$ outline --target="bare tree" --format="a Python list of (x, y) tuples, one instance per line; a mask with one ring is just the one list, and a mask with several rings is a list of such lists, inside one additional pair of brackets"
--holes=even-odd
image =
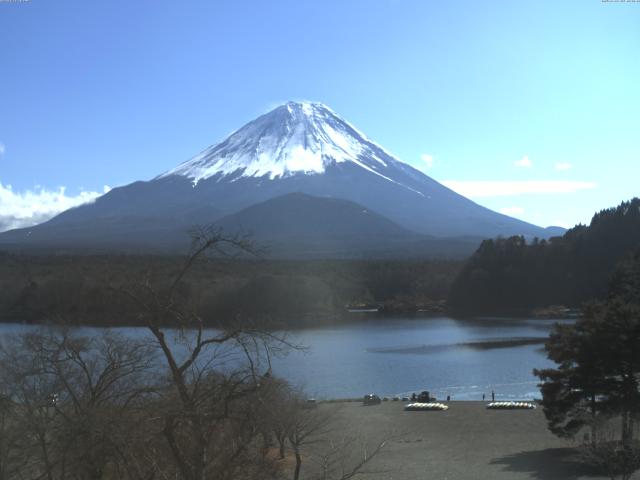
[[(169, 372), (170, 389), (167, 393), (166, 409), (161, 416), (161, 430), (180, 476), (186, 480), (222, 479), (233, 478), (241, 470), (250, 471), (258, 461), (264, 469), (265, 456), (257, 454), (253, 449), (259, 430), (256, 426), (257, 410), (261, 405), (257, 400), (264, 383), (264, 373), (270, 371), (270, 359), (273, 352), (286, 344), (283, 339), (251, 326), (235, 323), (219, 322), (219, 329), (206, 329), (204, 320), (181, 294), (184, 288), (184, 279), (195, 264), (211, 252), (221, 255), (254, 254), (256, 250), (246, 237), (225, 235), (219, 230), (207, 228), (194, 231), (192, 251), (167, 288), (161, 291), (148, 280), (140, 284), (119, 290), (139, 306), (139, 316), (156, 340)], [(175, 330), (167, 329), (167, 325), (174, 326)]]
[(298, 397), (295, 397), (289, 401), (288, 415), (289, 417), (289, 423), (286, 427), (287, 437), (294, 453), (295, 461), (295, 466), (292, 479), (299, 480), (302, 464), (302, 454), (303, 450), (311, 446), (320, 442), (323, 436), (327, 434), (332, 417), (333, 412), (325, 409), (311, 409), (305, 408)]
[(295, 460), (293, 480), (300, 480), (304, 458), (309, 458), (314, 467), (305, 473), (305, 478), (316, 480), (346, 480), (363, 473), (365, 466), (382, 451), (391, 436), (385, 436), (382, 440), (372, 443), (361, 433), (347, 432), (340, 419), (338, 406), (325, 404), (317, 408), (309, 408), (300, 393), (292, 392), (288, 400), (284, 405), (284, 417), (288, 419), (284, 426)]
[[(351, 434), (342, 436), (335, 440), (328, 440), (323, 450), (319, 452), (313, 457), (313, 461), (320, 467), (320, 473), (314, 478), (317, 480), (347, 480), (352, 478), (359, 474), (365, 473), (363, 470), (368, 463), (379, 454), (388, 442), (388, 437), (378, 442), (371, 445), (366, 441), (363, 435), (355, 435)], [(371, 473), (382, 473), (378, 471)]]
[(134, 406), (142, 403), (153, 390), (152, 386), (146, 384), (147, 375), (153, 366), (153, 351), (149, 346), (107, 331), (91, 338), (71, 334), (66, 330), (45, 330), (26, 334), (4, 341), (0, 349), (1, 382), (4, 390), (8, 391), (11, 404), (16, 413), (13, 420), (19, 424), (21, 431), (19, 443), (23, 451), (21, 471), (21, 478), (66, 478), (101, 479), (113, 469), (117, 469), (124, 459), (119, 453), (117, 446), (124, 433), (134, 427), (140, 416), (134, 413)]
[[(287, 446), (295, 458), (294, 479), (300, 479), (303, 455), (321, 457), (323, 480), (352, 478), (385, 444), (363, 449), (363, 456), (339, 457), (339, 443), (330, 443), (328, 433), (334, 411), (328, 408), (306, 409), (302, 396), (271, 374), (271, 357), (293, 348), (284, 335), (275, 334), (237, 318), (217, 322), (214, 329), (206, 326), (184, 280), (190, 271), (212, 251), (220, 255), (251, 254), (254, 246), (244, 237), (229, 237), (211, 228), (196, 231), (192, 251), (171, 280), (154, 278), (150, 272), (143, 281), (112, 289), (136, 307), (139, 320), (145, 323), (148, 333), (144, 338), (127, 337), (107, 330), (91, 336), (67, 329), (47, 329), (0, 341), (0, 480), (112, 480), (249, 480), (282, 478)], [(278, 439), (278, 456), (272, 450), (271, 435)], [(340, 431), (343, 447), (353, 444)]]
[(13, 478), (24, 467), (26, 458), (23, 454), (21, 442), (20, 443), (21, 433), (17, 405), (13, 402), (10, 395), (4, 392), (0, 396), (0, 480), (7, 480)]

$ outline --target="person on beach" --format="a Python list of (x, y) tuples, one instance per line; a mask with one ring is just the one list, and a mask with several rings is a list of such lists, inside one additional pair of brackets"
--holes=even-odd
[(495, 392), (492, 390), (491, 394), (492, 398), (492, 402), (495, 402)]
[(483, 392), (482, 397), (482, 401), (485, 401), (485, 395)]

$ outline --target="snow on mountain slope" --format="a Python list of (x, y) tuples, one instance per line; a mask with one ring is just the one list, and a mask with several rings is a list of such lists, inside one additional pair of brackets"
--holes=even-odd
[[(551, 234), (540, 227), (491, 211), (458, 194), (421, 172), (396, 158), (321, 103), (289, 102), (259, 117), (189, 160), (149, 181), (138, 181), (112, 190), (95, 201), (66, 211), (41, 225), (0, 234), (0, 244), (27, 245), (38, 247), (81, 245), (90, 248), (101, 245), (119, 248), (132, 245), (166, 248), (188, 238), (185, 232), (194, 224), (210, 224), (247, 209), (245, 213), (258, 211), (249, 207), (291, 194), (303, 194), (324, 199), (336, 199), (352, 202), (378, 214), (409, 232), (387, 247), (401, 255), (417, 235), (446, 238), (459, 237), (482, 238), (515, 235), (545, 238)], [(292, 203), (290, 196), (285, 203), (267, 203), (269, 215), (276, 231), (303, 231), (304, 224), (294, 210), (284, 208), (279, 212), (277, 206)], [(329, 217), (335, 206), (332, 202), (320, 201), (308, 220), (334, 226), (337, 216)], [(420, 244), (426, 256), (450, 252), (444, 243), (430, 242)], [(361, 237), (380, 236), (364, 229)], [(330, 256), (332, 246), (320, 249)]]
[[(235, 179), (243, 177), (267, 177), (272, 180), (298, 174), (323, 174), (327, 167), (337, 163), (350, 162), (391, 182), (399, 183), (378, 171), (392, 163), (402, 163), (368, 138), (322, 103), (300, 102), (288, 102), (240, 128), (218, 144), (212, 146), (175, 168), (163, 174), (159, 178), (175, 175), (188, 176), (195, 184), (216, 175), (231, 176)], [(420, 195), (424, 195), (408, 186), (402, 185)]]

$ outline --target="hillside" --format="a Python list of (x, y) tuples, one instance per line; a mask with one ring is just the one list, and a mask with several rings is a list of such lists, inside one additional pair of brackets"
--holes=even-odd
[(214, 223), (228, 232), (248, 232), (257, 243), (266, 248), (270, 258), (425, 258), (436, 257), (456, 258), (469, 256), (479, 245), (481, 238), (440, 238), (417, 234), (402, 227), (383, 216), (356, 203), (342, 199), (316, 197), (300, 193), (291, 193), (253, 205), (234, 214), (219, 219)]
[(607, 287), (618, 264), (640, 247), (640, 199), (635, 198), (614, 208), (604, 210), (594, 215), (589, 226), (580, 225), (568, 231), (564, 236), (528, 242), (522, 237), (501, 238), (483, 241), (479, 248), (464, 266), (452, 286), (449, 298), (449, 305), (454, 311), (470, 314), (525, 312), (537, 307), (553, 305), (565, 305), (578, 308), (585, 301), (604, 298), (607, 293)]

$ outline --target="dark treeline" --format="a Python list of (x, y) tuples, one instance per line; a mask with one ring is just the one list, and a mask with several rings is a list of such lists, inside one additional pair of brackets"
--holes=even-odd
[(640, 246), (640, 199), (635, 198), (618, 206), (595, 214), (589, 226), (579, 225), (570, 230), (562, 237), (527, 242), (523, 237), (502, 238), (484, 241), (476, 252), (467, 262), (453, 283), (449, 299), (449, 306), (460, 313), (524, 313), (536, 308), (552, 305), (564, 305), (577, 308), (585, 301), (604, 298), (607, 293), (607, 286), (618, 263), (624, 260)]
[[(180, 294), (191, 301), (205, 319), (224, 319), (232, 321), (240, 316), (258, 322), (280, 322), (292, 326), (341, 321), (347, 306), (380, 306), (390, 311), (409, 311), (421, 308), (438, 308), (446, 298), (450, 286), (461, 266), (461, 262), (452, 261), (332, 260), (302, 261), (284, 261), (211, 258), (197, 264), (182, 285)], [(57, 255), (18, 255), (0, 254), (0, 321), (56, 322), (63, 318), (65, 322), (101, 325), (137, 325), (133, 307), (117, 295), (117, 289), (133, 279), (145, 281), (159, 289), (168, 287), (169, 281), (183, 265), (184, 257), (115, 255), (87, 256)]]

